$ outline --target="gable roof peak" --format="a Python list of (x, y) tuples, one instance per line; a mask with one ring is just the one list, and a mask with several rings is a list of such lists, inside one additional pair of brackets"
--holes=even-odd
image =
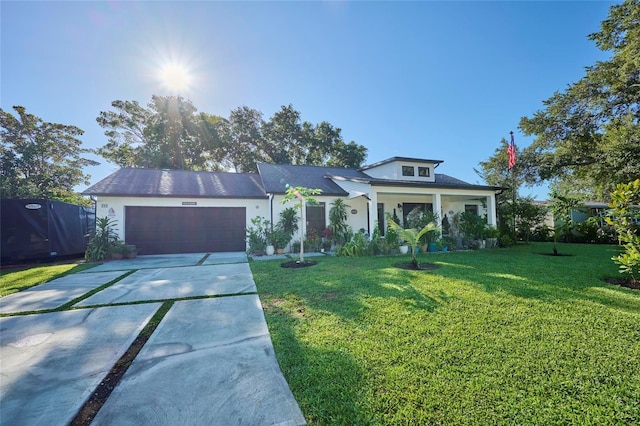
[(420, 163), (439, 164), (445, 162), (442, 160), (429, 159), (406, 157), (401, 157), (395, 156), (397, 157), (392, 157), (372, 164), (363, 166), (360, 170), (365, 170), (380, 166), (386, 164), (394, 162), (407, 162)]

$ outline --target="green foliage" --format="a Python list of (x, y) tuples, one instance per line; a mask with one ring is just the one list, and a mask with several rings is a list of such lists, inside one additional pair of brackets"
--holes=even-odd
[(271, 222), (267, 219), (265, 219), (260, 216), (257, 216), (251, 219), (251, 224), (253, 224), (246, 229), (247, 241), (249, 246), (248, 251), (253, 254), (257, 251), (264, 251), (269, 243), (268, 239), (271, 234)]
[(145, 109), (136, 101), (126, 101), (116, 100), (111, 104), (115, 111), (102, 111), (97, 119), (98, 124), (104, 128), (108, 141), (106, 145), (99, 149), (98, 153), (108, 160), (122, 167), (139, 167), (163, 169), (208, 170), (220, 170), (222, 144), (217, 129), (221, 118), (204, 114), (197, 114), (197, 110), (191, 102), (178, 96), (160, 96), (154, 95)]
[(284, 208), (284, 210), (280, 212), (279, 219), (277, 226), (279, 230), (282, 230), (285, 234), (289, 236), (289, 239), (298, 231), (299, 227), (298, 223), (299, 219), (296, 209), (291, 207)]
[(83, 264), (71, 263), (62, 263), (58, 264), (40, 265), (21, 268), (13, 268), (0, 271), (0, 298), (52, 280), (57, 279), (70, 274), (93, 268), (96, 264), (81, 263)]
[(324, 165), (333, 167), (360, 168), (365, 159), (367, 148), (354, 142), (345, 143), (342, 138), (340, 129), (325, 121), (315, 125), (309, 122), (301, 120), (301, 114), (290, 105), (283, 106), (267, 122), (263, 122), (258, 133), (262, 135), (257, 151), (262, 153), (263, 161), (279, 164)]
[(82, 154), (90, 153), (92, 150), (80, 148), (82, 143), (79, 138), (85, 132), (74, 126), (45, 122), (35, 115), (27, 113), (23, 106), (14, 106), (16, 117), (0, 108), (0, 166), (0, 197), (4, 199), (15, 198), (44, 198), (87, 205), (91, 202), (75, 192), (73, 188), (80, 184), (88, 184), (90, 176), (83, 172), (84, 167), (99, 164), (94, 161), (82, 157)]
[(108, 217), (104, 217), (102, 218), (96, 218), (96, 228), (92, 237), (87, 246), (85, 257), (88, 261), (100, 261), (108, 258), (114, 253), (119, 252), (119, 247), (124, 243), (119, 240), (116, 227), (117, 221)]
[(540, 223), (544, 221), (547, 211), (545, 206), (535, 204), (533, 199), (530, 197), (522, 197), (517, 199), (515, 204), (516, 224), (518, 235), (525, 243), (529, 243), (532, 232)]
[(548, 226), (543, 224), (544, 225), (537, 225), (534, 229), (531, 234), (531, 240), (539, 242), (548, 242), (553, 240), (553, 233), (554, 235), (553, 229)]
[(263, 120), (263, 115), (260, 111), (244, 106), (232, 110), (227, 118), (198, 112), (192, 102), (181, 97), (154, 95), (146, 108), (135, 101), (125, 101), (117, 100), (111, 103), (114, 111), (102, 111), (96, 121), (104, 130), (109, 142), (97, 151), (106, 159), (123, 167), (138, 167), (220, 171), (232, 168), (237, 172), (257, 172), (257, 163), (324, 165), (357, 168), (361, 166), (366, 156), (367, 149), (353, 141), (347, 144), (342, 140), (341, 131), (325, 121), (315, 126), (308, 122), (301, 122), (299, 113), (292, 105), (284, 106), (267, 121)]
[(368, 254), (368, 242), (364, 233), (360, 232), (356, 232), (351, 239), (342, 246), (337, 250), (337, 256), (348, 256), (353, 257), (360, 256), (364, 256)]
[(600, 31), (589, 36), (602, 51), (610, 53), (609, 59), (597, 62), (586, 68), (586, 75), (562, 92), (557, 92), (544, 102), (544, 109), (535, 113), (532, 117), (522, 117), (519, 128), (527, 135), (535, 135), (535, 141), (524, 150), (519, 159), (521, 166), (527, 169), (527, 179), (531, 184), (543, 180), (562, 180), (570, 186), (573, 192), (585, 193), (591, 198), (606, 200), (616, 184), (627, 182), (637, 178), (640, 167), (640, 127), (637, 120), (640, 115), (640, 90), (640, 54), (640, 3), (636, 0), (627, 0), (611, 7), (609, 15), (602, 23)]
[[(524, 183), (526, 179), (525, 175), (527, 170), (519, 165), (519, 161), (513, 169), (508, 169), (509, 159), (508, 151), (509, 143), (506, 139), (502, 138), (499, 145), (495, 150), (493, 155), (486, 160), (479, 163), (480, 168), (474, 170), (488, 185), (497, 186), (505, 189), (496, 197), (499, 204), (512, 200), (518, 196), (518, 188)], [(521, 151), (516, 147), (517, 158), (520, 158)]]
[(460, 219), (459, 229), (467, 240), (476, 240), (484, 238), (485, 234), (486, 225), (487, 225), (486, 219), (472, 212), (465, 212), (461, 214)]
[(576, 224), (575, 230), (578, 232), (574, 237), (575, 242), (586, 243), (613, 244), (617, 242), (617, 236), (614, 228), (607, 224), (601, 224), (601, 218), (594, 216), (588, 218), (584, 221)]
[(387, 249), (397, 249), (399, 244), (399, 237), (397, 231), (389, 225), (389, 221), (388, 220), (388, 225), (384, 235), (385, 242)]
[(571, 211), (580, 205), (580, 200), (567, 194), (560, 194), (553, 186), (550, 193), (551, 199), (551, 203), (550, 207), (554, 217), (554, 241), (564, 240), (566, 242), (570, 242), (572, 237), (572, 233), (574, 225), (571, 215)]
[[(426, 209), (415, 208), (407, 214), (407, 219), (404, 228), (423, 229), (427, 224), (432, 223), (437, 224), (439, 220), (438, 214)], [(420, 238), (420, 243), (424, 244), (437, 241), (439, 235), (439, 228), (427, 232)]]
[(438, 231), (440, 228), (433, 222), (427, 223), (424, 227), (419, 230), (414, 228), (404, 228), (398, 224), (387, 214), (387, 218), (390, 228), (396, 231), (400, 239), (407, 243), (410, 247), (411, 255), (412, 259), (411, 262), (416, 268), (418, 265), (416, 254), (416, 248), (419, 247), (422, 236), (429, 232)]
[[(318, 189), (306, 188), (301, 186), (293, 187), (288, 184), (286, 186), (287, 190), (281, 202), (283, 205), (291, 201), (296, 201), (295, 207), (300, 210), (300, 218), (303, 219), (302, 210), (306, 204), (317, 204), (317, 200), (312, 196), (321, 194), (322, 190)], [(304, 240), (300, 240), (300, 262), (304, 262)], [(304, 232), (304, 223), (301, 228)]]
[(611, 216), (607, 218), (607, 222), (615, 228), (619, 239), (625, 251), (619, 255), (611, 259), (619, 265), (620, 273), (629, 275), (632, 280), (636, 281), (640, 280), (640, 229), (638, 225), (640, 221), (640, 178), (629, 183), (617, 185), (615, 190), (612, 194), (612, 199), (610, 206), (612, 209)]
[(347, 240), (350, 229), (346, 222), (347, 220), (347, 210), (350, 206), (345, 203), (342, 199), (337, 199), (331, 203), (331, 207), (329, 211), (329, 224), (328, 228), (331, 232), (331, 237), (335, 245), (343, 245)]

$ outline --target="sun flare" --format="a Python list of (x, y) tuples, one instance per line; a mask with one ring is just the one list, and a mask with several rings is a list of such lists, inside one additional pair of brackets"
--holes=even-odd
[(164, 66), (160, 69), (159, 77), (162, 83), (166, 88), (175, 93), (185, 92), (189, 88), (192, 78), (188, 69), (180, 64), (172, 63)]

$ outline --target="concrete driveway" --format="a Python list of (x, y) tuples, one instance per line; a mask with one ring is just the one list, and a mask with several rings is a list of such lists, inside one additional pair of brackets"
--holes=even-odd
[[(129, 260), (115, 261), (0, 299), (0, 313), (49, 310), (75, 301), (71, 310), (0, 317), (1, 380), (0, 385), (0, 410), (2, 423), (15, 425), (68, 424), (165, 300), (172, 300), (173, 305), (135, 359), (94, 420), (92, 424), (127, 425), (263, 425), (267, 424), (290, 425), (305, 424), (305, 420), (278, 366), (254, 282), (244, 253), (142, 256)], [(108, 283), (112, 283), (86, 299), (82, 295)]]

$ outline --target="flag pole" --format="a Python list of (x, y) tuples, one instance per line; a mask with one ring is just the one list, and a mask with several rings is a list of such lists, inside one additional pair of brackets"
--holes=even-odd
[(517, 243), (516, 217), (516, 204), (517, 192), (516, 187), (515, 164), (515, 155), (514, 132), (510, 130), (510, 144), (509, 167), (510, 171), (511, 169), (512, 185), (512, 211), (513, 221), (514, 243)]

